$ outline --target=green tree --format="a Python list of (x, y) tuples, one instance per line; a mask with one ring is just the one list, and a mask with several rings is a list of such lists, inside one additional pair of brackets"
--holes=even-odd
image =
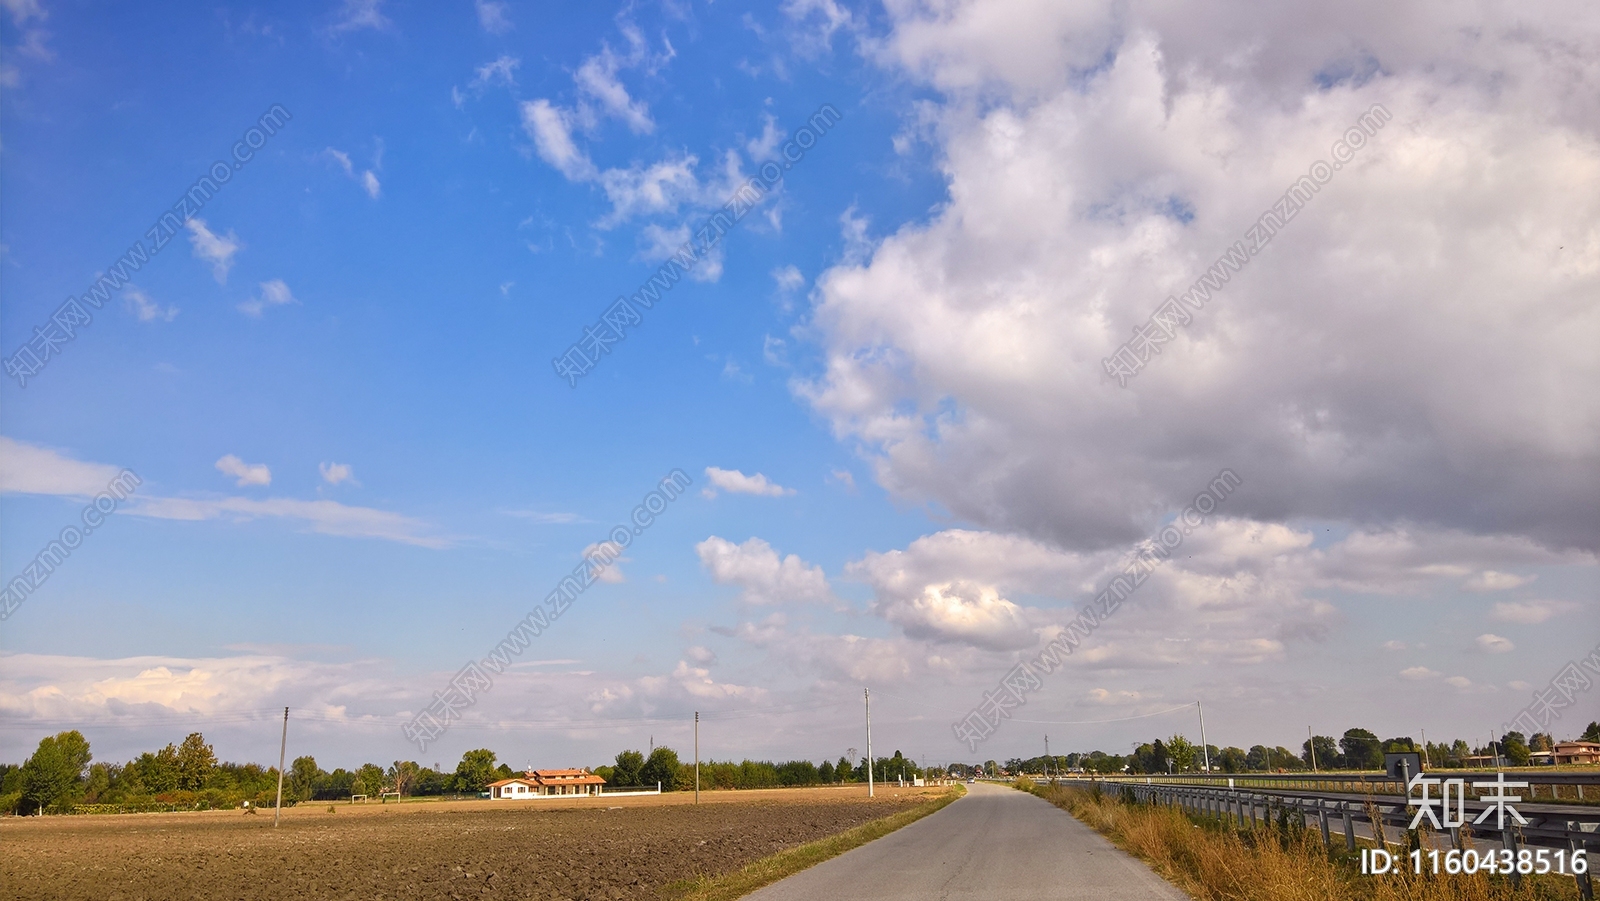
[(677, 754), (671, 749), (663, 746), (654, 749), (640, 771), (640, 779), (645, 786), (660, 784), (664, 790), (671, 790), (675, 787), (676, 779), (681, 765)]
[(1530, 751), (1523, 733), (1512, 731), (1505, 734), (1500, 743), (1502, 753), (1514, 766), (1528, 766), (1530, 758)]
[(1343, 753), (1346, 768), (1371, 770), (1382, 769), (1383, 755), (1380, 742), (1376, 735), (1365, 729), (1353, 728), (1346, 731), (1340, 741), (1340, 747)]
[(645, 764), (644, 754), (635, 750), (624, 750), (616, 755), (613, 772), (615, 784), (619, 786), (636, 786), (641, 785), (641, 773)]
[(824, 784), (830, 784), (835, 782), (835, 766), (832, 762), (824, 761), (818, 769), (818, 780)]
[(176, 752), (177, 779), (179, 788), (192, 791), (202, 789), (216, 766), (217, 762), (212, 746), (206, 744), (201, 733), (196, 732), (188, 735)]
[(1246, 752), (1242, 749), (1230, 746), (1220, 751), (1219, 762), (1222, 770), (1227, 773), (1237, 773), (1243, 771), (1246, 766)]
[(380, 794), (386, 786), (385, 771), (381, 766), (371, 763), (367, 763), (359, 767), (355, 775), (355, 784), (361, 793), (372, 795)]
[(1334, 769), (1342, 767), (1342, 760), (1337, 743), (1332, 736), (1315, 736), (1302, 744), (1302, 752), (1301, 756), (1308, 766), (1312, 764), (1313, 756), (1317, 769)]
[(312, 756), (302, 756), (293, 760), (285, 779), (285, 798), (292, 801), (310, 801), (319, 787), (319, 783), (325, 775)]
[(1167, 749), (1172, 759), (1175, 771), (1180, 772), (1187, 772), (1195, 769), (1198, 748), (1181, 735), (1174, 735), (1167, 741)]
[(81, 796), (84, 781), (92, 757), (89, 744), (79, 731), (72, 730), (42, 739), (35, 752), (23, 765), (21, 799), (24, 806), (31, 810), (42, 809), (66, 810)]
[(834, 766), (834, 779), (838, 782), (849, 782), (852, 778), (853, 767), (846, 756), (841, 756)]
[(475, 749), (465, 753), (457, 766), (455, 777), (457, 791), (472, 792), (482, 792), (489, 783), (496, 780), (496, 755), (488, 749)]
[(1600, 721), (1592, 721), (1586, 728), (1580, 737), (1580, 740), (1590, 742), (1600, 742)]

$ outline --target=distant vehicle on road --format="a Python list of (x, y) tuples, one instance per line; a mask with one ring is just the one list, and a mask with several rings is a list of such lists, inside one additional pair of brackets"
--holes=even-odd
[(968, 784), (975, 784), (976, 778), (970, 777), (966, 780)]

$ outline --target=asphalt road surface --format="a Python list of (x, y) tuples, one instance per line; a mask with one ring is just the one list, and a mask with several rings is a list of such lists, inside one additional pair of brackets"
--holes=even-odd
[(1066, 812), (1034, 796), (1008, 787), (980, 784), (967, 786), (968, 795), (943, 809), (889, 835), (768, 886), (747, 897), (753, 901), (873, 901), (971, 899), (1010, 901), (1093, 899), (1151, 899), (1185, 901), (1187, 896)]

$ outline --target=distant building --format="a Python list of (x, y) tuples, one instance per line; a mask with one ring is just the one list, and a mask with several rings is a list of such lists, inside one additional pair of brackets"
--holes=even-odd
[(1558, 765), (1567, 764), (1600, 764), (1600, 742), (1576, 741), (1555, 742), (1551, 755), (1554, 763)]
[(584, 769), (545, 769), (528, 771), (523, 774), (491, 783), (488, 787), (491, 798), (509, 800), (561, 796), (595, 796), (601, 793), (606, 780)]

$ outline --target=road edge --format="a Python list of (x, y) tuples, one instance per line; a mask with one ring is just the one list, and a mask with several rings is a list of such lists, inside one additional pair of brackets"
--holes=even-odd
[(715, 877), (703, 877), (671, 883), (664, 888), (663, 896), (674, 901), (732, 901), (794, 874), (873, 841), (943, 809), (966, 794), (964, 786), (955, 785), (946, 793), (913, 808), (862, 824), (845, 831), (800, 845), (754, 861), (735, 871)]

